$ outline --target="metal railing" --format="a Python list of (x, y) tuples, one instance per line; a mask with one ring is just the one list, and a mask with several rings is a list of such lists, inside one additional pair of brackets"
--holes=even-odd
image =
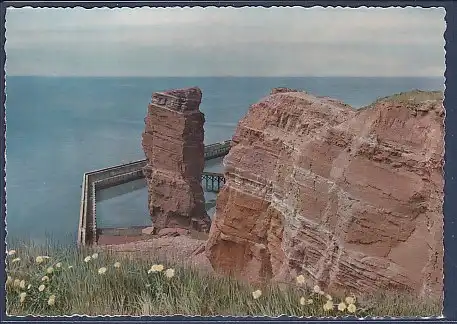
[[(82, 184), (82, 192), (80, 212), (80, 217), (78, 227), (78, 245), (81, 246), (92, 244), (96, 244), (97, 238), (96, 211), (96, 191), (100, 188), (105, 188), (119, 184), (119, 179), (124, 178), (126, 183), (142, 177), (142, 169), (147, 163), (146, 159), (135, 161), (92, 171), (84, 173)], [(229, 152), (231, 145), (231, 140), (227, 140), (222, 142), (206, 145), (204, 153), (205, 161), (223, 156)], [(219, 190), (221, 181), (225, 182), (222, 174), (205, 172), (202, 176), (202, 181), (205, 176), (215, 176), (219, 181), (217, 190)]]
[(225, 183), (225, 179), (224, 175), (220, 173), (204, 172), (203, 171), (202, 177), (202, 181), (206, 182), (205, 183), (205, 189), (209, 192), (219, 192), (222, 187)]

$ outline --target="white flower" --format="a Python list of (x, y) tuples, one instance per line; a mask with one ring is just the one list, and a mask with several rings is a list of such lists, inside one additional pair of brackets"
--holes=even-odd
[(300, 275), (296, 277), (296, 280), (298, 284), (303, 284), (305, 281), (305, 277), (302, 275)]
[(21, 260), (19, 257), (14, 259), (10, 262), (14, 263), (19, 262)]
[(48, 300), (48, 302), (47, 302), (49, 306), (53, 306), (55, 303), (55, 297), (56, 299), (55, 295), (51, 295)]
[(37, 264), (39, 264), (43, 262), (44, 260), (45, 259), (41, 256), (37, 256), (35, 260)]
[(105, 273), (107, 270), (107, 268), (105, 267), (101, 267), (98, 271), (99, 274), (101, 275), (105, 274)]
[(353, 313), (355, 313), (357, 308), (356, 307), (354, 304), (349, 304), (347, 308), (348, 312)]
[(44, 286), (43, 284), (39, 286), (38, 289), (41, 293), (45, 288), (45, 284)]
[(157, 272), (161, 272), (164, 268), (164, 266), (160, 264), (154, 264), (154, 266), (153, 264), (149, 270), (148, 269), (148, 274), (152, 272), (153, 273)]
[(348, 304), (355, 304), (355, 299), (356, 298), (352, 297), (349, 296), (345, 298), (345, 302)]
[(90, 261), (91, 260), (91, 256), (88, 256), (84, 258), (84, 262), (86, 262), (86, 263)]
[(253, 292), (252, 291), (252, 295), (254, 299), (258, 299), (262, 294), (261, 290), (257, 290)]
[(121, 265), (120, 262), (115, 262), (114, 265), (115, 268), (120, 268)]
[(319, 286), (317, 285), (316, 284), (313, 288), (313, 290), (315, 293), (319, 293), (321, 290)]
[(49, 277), (47, 276), (43, 276), (41, 279), (41, 281), (49, 281)]
[(16, 254), (16, 250), (11, 250), (7, 252), (9, 256), (12, 256)]
[(346, 310), (346, 306), (347, 307), (345, 303), (343, 302), (342, 302), (338, 304), (338, 310), (341, 311), (342, 311)]
[(24, 281), (26, 280), (21, 280), (20, 282), (20, 286), (19, 284), (20, 288), (25, 289), (26, 282)]
[(94, 260), (98, 258), (98, 253), (94, 253), (93, 255), (92, 253), (92, 259), (94, 259)]
[(172, 278), (175, 274), (175, 270), (170, 268), (171, 269), (167, 269), (165, 272), (165, 276), (168, 278)]
[(54, 270), (53, 267), (48, 267), (46, 271), (48, 274), (52, 274)]
[(61, 262), (59, 262), (54, 266), (57, 268), (61, 268), (62, 265)]
[(328, 300), (323, 306), (324, 311), (329, 311), (333, 309), (334, 305), (332, 301)]
[(25, 292), (23, 292), (19, 294), (20, 298), (20, 303), (23, 303), (24, 302), (27, 295), (27, 293)]

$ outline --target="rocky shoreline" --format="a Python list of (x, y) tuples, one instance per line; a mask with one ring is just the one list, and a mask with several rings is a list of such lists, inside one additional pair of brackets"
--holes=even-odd
[[(407, 290), (419, 295), (443, 295), (443, 216), (444, 110), (441, 92), (412, 91), (380, 99), (368, 106), (357, 110), (335, 99), (313, 96), (307, 93), (291, 89), (277, 88), (251, 107), (236, 129), (231, 150), (224, 160), (226, 184), (218, 195), (215, 214), (209, 235), (195, 236), (201, 230), (180, 224), (164, 227), (192, 229), (193, 234), (180, 233), (173, 237), (153, 237), (135, 242), (111, 243), (103, 247), (124, 253), (158, 251), (166, 256), (176, 255), (177, 259), (217, 273), (234, 275), (253, 282), (276, 281), (292, 281), (299, 273), (305, 276), (309, 285), (318, 284), (328, 290), (347, 290), (359, 293), (380, 290)], [(156, 211), (161, 202), (150, 194), (150, 206)], [(146, 145), (153, 159), (160, 159), (150, 145)], [(199, 213), (204, 221), (206, 213)], [(162, 193), (171, 197), (171, 191)]]

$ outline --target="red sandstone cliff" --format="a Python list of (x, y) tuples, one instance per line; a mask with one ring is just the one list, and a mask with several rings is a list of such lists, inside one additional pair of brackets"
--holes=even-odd
[(145, 119), (145, 130), (143, 134), (142, 144), (148, 163), (143, 170), (148, 184), (148, 204), (154, 227), (158, 230), (169, 228), (195, 229), (201, 231), (209, 231), (210, 219), (206, 212), (203, 191), (201, 184), (201, 178), (204, 167), (204, 115), (199, 110), (202, 94), (199, 88), (179, 89), (153, 94), (151, 102), (148, 107), (148, 113)]
[(358, 111), (340, 102), (327, 98), (318, 98), (302, 92), (293, 92), (289, 89), (277, 89), (269, 96), (250, 107), (249, 112), (239, 123), (233, 139), (233, 147), (224, 160), (226, 184), (218, 196), (215, 216), (206, 248), (207, 256), (217, 272), (230, 273), (255, 281), (267, 279), (287, 281), (303, 273), (311, 286), (316, 283), (329, 290), (342, 289), (358, 292), (370, 292), (380, 289), (411, 289), (420, 294), (442, 294), (443, 247), (442, 240), (443, 218), (442, 210), (443, 190), (444, 110), (440, 93), (412, 92), (377, 101), (371, 106)]

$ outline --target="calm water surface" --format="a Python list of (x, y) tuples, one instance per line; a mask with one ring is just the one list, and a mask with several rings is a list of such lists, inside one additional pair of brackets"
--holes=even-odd
[[(7, 151), (7, 218), (8, 242), (12, 239), (30, 238), (40, 243), (47, 235), (58, 241), (75, 242), (79, 213), (82, 176), (84, 172), (120, 163), (144, 158), (141, 146), (141, 136), (144, 126), (144, 119), (152, 92), (173, 88), (199, 86), (203, 92), (202, 110), (205, 114), (205, 144), (226, 140), (231, 137), (239, 119), (243, 117), (250, 105), (269, 93), (272, 87), (286, 87), (302, 89), (314, 94), (335, 97), (357, 107), (367, 105), (379, 97), (413, 89), (440, 90), (444, 88), (442, 78), (67, 78), (45, 77), (7, 77), (6, 85)], [(106, 199), (97, 205), (97, 216), (101, 226), (122, 226), (148, 224), (147, 209), (147, 194), (144, 188), (117, 196), (112, 192), (103, 193)], [(207, 165), (207, 171), (221, 171), (220, 160)], [(214, 198), (214, 194), (207, 194), (208, 199)]]

